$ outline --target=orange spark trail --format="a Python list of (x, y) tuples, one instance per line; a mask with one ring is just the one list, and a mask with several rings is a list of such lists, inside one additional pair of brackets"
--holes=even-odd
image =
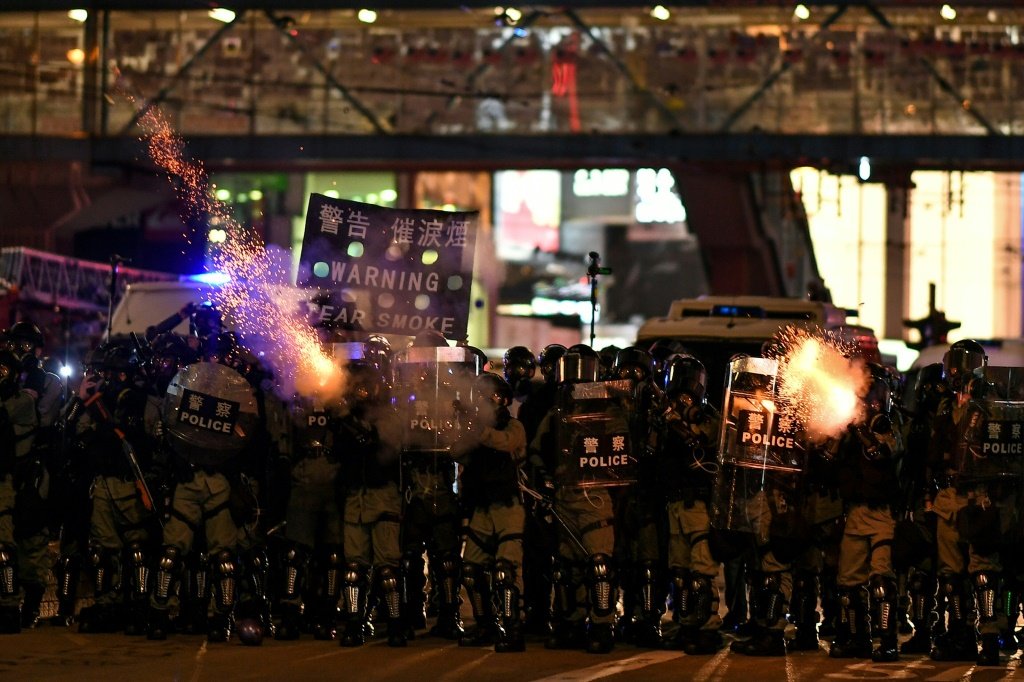
[(185, 159), (183, 141), (165, 120), (159, 109), (152, 107), (140, 119), (140, 125), (147, 135), (146, 142), (150, 157), (165, 173), (182, 202), (187, 217), (208, 221), (210, 225), (224, 230), (227, 236), (213, 258), (213, 269), (229, 276), (231, 281), (214, 291), (213, 300), (227, 319), (232, 320), (248, 346), (258, 346), (275, 372), (275, 378), (288, 394), (293, 390), (306, 394), (315, 393), (327, 398), (339, 395), (344, 387), (344, 374), (338, 363), (323, 351), (316, 333), (302, 316), (300, 305), (303, 298), (297, 290), (282, 285), (283, 274), (277, 264), (270, 258), (263, 242), (252, 230), (245, 229), (235, 221), (229, 208), (214, 198), (202, 163)]

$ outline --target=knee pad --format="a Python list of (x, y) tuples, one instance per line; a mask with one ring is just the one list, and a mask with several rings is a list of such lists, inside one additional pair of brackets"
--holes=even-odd
[(495, 562), (492, 574), (493, 576), (493, 583), (496, 588), (506, 588), (515, 587), (516, 575), (515, 566), (509, 561), (502, 558)]
[(127, 568), (128, 582), (127, 588), (134, 597), (138, 598), (148, 593), (149, 587), (150, 564), (146, 549), (141, 542), (132, 542), (126, 550), (126, 559), (125, 563)]
[(691, 595), (692, 609), (695, 621), (698, 625), (702, 625), (709, 621), (712, 615), (718, 612), (719, 600), (717, 589), (714, 584), (714, 577), (695, 573), (691, 573)]
[(395, 566), (386, 565), (381, 567), (377, 570), (377, 581), (383, 599), (387, 609), (389, 619), (396, 619), (400, 617), (400, 582), (401, 578), (399, 570)]
[(554, 593), (554, 616), (562, 619), (567, 618), (576, 608), (576, 593), (573, 585), (572, 568), (565, 560), (557, 559), (552, 566), (552, 585)]
[(0, 596), (7, 597), (12, 597), (18, 594), (19, 591), (16, 553), (14, 547), (0, 543)]
[(658, 572), (655, 562), (643, 562), (637, 567), (636, 582), (640, 604), (640, 608), (645, 616), (650, 616), (656, 611), (660, 613), (662, 609), (656, 603), (656, 587), (658, 580)]
[(459, 557), (452, 555), (445, 555), (437, 560), (434, 567), (436, 572), (434, 578), (439, 588), (441, 603), (447, 606), (455, 605), (459, 598), (459, 593), (461, 561)]
[(979, 619), (983, 622), (990, 622), (996, 620), (996, 597), (999, 580), (998, 573), (986, 571), (980, 571), (973, 574), (972, 578)]
[(761, 611), (764, 624), (770, 627), (776, 624), (786, 611), (785, 598), (781, 590), (782, 582), (782, 574), (778, 572), (764, 572), (759, 575), (757, 586), (759, 594), (757, 602)]
[(895, 634), (898, 619), (896, 613), (898, 597), (896, 584), (892, 579), (876, 575), (870, 577), (869, 586), (872, 602), (874, 607), (876, 624), (882, 633)]
[(218, 610), (226, 610), (231, 608), (235, 602), (238, 571), (238, 564), (234, 553), (229, 550), (221, 550), (212, 562), (215, 579), (215, 588)]
[(461, 579), (464, 586), (475, 618), (481, 618), (489, 609), (491, 593), (490, 576), (483, 566), (466, 562), (462, 564)]
[(342, 552), (340, 547), (331, 545), (323, 549), (321, 559), (318, 563), (322, 575), (324, 594), (330, 600), (336, 600), (340, 593), (342, 580), (343, 560)]
[(296, 543), (285, 550), (283, 558), (283, 573), (282, 598), (286, 600), (294, 600), (299, 597), (309, 562), (307, 549)]
[(173, 591), (180, 563), (180, 552), (177, 547), (167, 545), (163, 548), (157, 563), (157, 568), (153, 590), (154, 598), (159, 604), (166, 605)]
[(114, 551), (96, 544), (89, 544), (87, 558), (89, 570), (92, 575), (93, 589), (97, 595), (107, 593), (113, 589), (115, 582), (116, 564)]
[(346, 614), (353, 616), (361, 616), (365, 610), (369, 578), (369, 570), (367, 566), (354, 562), (350, 562), (345, 566), (344, 575), (344, 601)]
[(688, 569), (680, 568), (673, 568), (671, 571), (671, 577), (673, 609), (677, 617), (681, 618), (688, 615), (693, 606), (691, 596), (691, 586), (690, 573)]

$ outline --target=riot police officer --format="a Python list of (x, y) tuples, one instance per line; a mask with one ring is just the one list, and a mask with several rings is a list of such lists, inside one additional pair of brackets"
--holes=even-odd
[(482, 371), (479, 354), (468, 347), (451, 347), (440, 332), (429, 330), (418, 334), (410, 347), (395, 354), (392, 360), (396, 406), (407, 427), (403, 432), (401, 451), (404, 506), (402, 535), (403, 551), (402, 570), (408, 581), (404, 622), (412, 631), (425, 626), (425, 593), (423, 554), (427, 553), (432, 597), (437, 606), (437, 619), (430, 634), (456, 640), (464, 634), (460, 612), (460, 574), (459, 539), (460, 511), (455, 490), (455, 464), (451, 457), (451, 448), (458, 435), (460, 406), (470, 393), (473, 378)]
[(520, 422), (511, 415), (508, 408), (512, 401), (512, 389), (501, 377), (485, 373), (476, 378), (472, 389), (473, 409), (456, 448), (456, 458), (464, 467), (461, 479), (463, 508), (470, 513), (468, 524), (464, 526), (463, 565), (463, 582), (473, 610), (476, 629), (459, 640), (461, 645), (474, 646), (494, 642), (496, 652), (525, 651), (521, 619), (523, 536), (525, 512), (519, 496), (520, 466), (526, 455), (525, 432)]
[[(829, 655), (834, 658), (870, 657), (878, 663), (898, 660), (898, 607), (896, 577), (892, 562), (892, 546), (895, 524), (891, 506), (898, 497), (897, 465), (902, 453), (901, 436), (894, 428), (891, 416), (892, 398), (885, 368), (872, 362), (869, 366), (870, 385), (864, 400), (866, 413), (863, 422), (852, 425), (839, 448), (838, 460), (841, 472), (841, 494), (846, 511), (846, 521), (840, 547), (838, 584), (840, 592), (841, 613)], [(873, 629), (880, 639), (879, 646), (872, 652)]]
[(619, 350), (611, 365), (609, 380), (627, 383), (632, 394), (634, 408), (630, 416), (630, 432), (632, 441), (637, 444), (637, 483), (633, 486), (621, 486), (616, 492), (616, 537), (617, 544), (615, 553), (619, 560), (619, 570), (624, 612), (619, 621), (617, 636), (638, 646), (660, 648), (662, 644), (661, 620), (664, 612), (667, 580), (664, 563), (665, 502), (656, 463), (658, 447), (650, 442), (652, 423), (660, 406), (656, 404), (658, 391), (651, 373), (653, 363), (650, 354), (641, 348), (631, 346)]
[[(303, 613), (310, 620), (316, 639), (332, 640), (335, 635), (341, 571), (343, 567), (341, 518), (336, 489), (342, 454), (334, 435), (334, 421), (338, 418), (340, 406), (329, 403), (319, 396), (295, 395), (288, 406), (288, 448), (291, 461), (290, 473), (291, 489), (285, 514), (282, 583), (279, 587), (282, 621), (275, 634), (277, 640), (299, 639)], [(303, 593), (314, 603), (304, 603)], [(317, 569), (317, 575), (310, 575), (311, 566)]]
[(405, 578), (401, 570), (400, 522), (402, 505), (398, 482), (400, 474), (400, 427), (388, 408), (389, 390), (379, 368), (371, 364), (350, 364), (345, 403), (346, 411), (336, 424), (337, 440), (341, 453), (342, 469), (339, 482), (343, 491), (344, 546), (345, 564), (343, 582), (345, 629), (340, 642), (342, 646), (358, 646), (363, 644), (370, 629), (370, 615), (373, 609), (371, 595), (376, 595), (387, 620), (387, 644), (392, 647), (405, 647), (407, 642), (401, 602)]
[[(525, 522), (523, 547), (525, 627), (528, 632), (548, 637), (551, 624), (552, 568), (557, 546), (557, 534), (551, 517), (533, 497), (525, 499), (527, 514)], [(560, 344), (550, 344), (543, 349), (533, 364), (540, 369), (541, 381), (531, 384), (529, 393), (523, 396), (514, 416), (523, 424), (528, 444), (532, 441), (543, 418), (553, 408), (557, 387), (555, 372), (559, 358), (565, 354), (567, 348)], [(511, 376), (529, 373), (530, 359), (510, 356)], [(526, 463), (528, 477), (536, 487), (541, 484), (530, 460)]]
[(237, 584), (240, 568), (237, 556), (239, 531), (231, 511), (231, 478), (239, 465), (238, 460), (259, 424), (260, 414), (255, 392), (247, 379), (227, 365), (206, 360), (192, 364), (179, 372), (169, 385), (162, 412), (177, 480), (172, 499), (170, 517), (163, 530), (162, 549), (158, 559), (150, 597), (149, 639), (165, 639), (168, 631), (168, 613), (177, 594), (177, 584), (183, 559), (192, 551), (195, 534), (200, 530), (205, 533), (215, 591), (213, 613), (208, 622), (207, 640), (212, 642), (227, 641), (231, 635)]
[[(936, 518), (936, 540), (938, 567), (939, 598), (945, 601), (947, 619), (946, 632), (934, 638), (931, 657), (940, 661), (974, 661), (978, 658), (977, 631), (972, 617), (974, 605), (971, 575), (989, 592), (994, 593), (1000, 566), (998, 558), (980, 554), (968, 548), (967, 553), (957, 527), (958, 518), (968, 505), (967, 490), (969, 484), (958, 480), (956, 451), (970, 399), (971, 380), (981, 377), (987, 364), (987, 357), (982, 346), (974, 340), (961, 340), (952, 344), (943, 359), (943, 367), (950, 391), (937, 410), (930, 450), (929, 462), (940, 487), (931, 506)], [(994, 598), (979, 606), (979, 621), (995, 621)], [(998, 660), (998, 644), (993, 652)], [(990, 602), (994, 608), (986, 608)]]
[(930, 512), (934, 493), (934, 479), (930, 470), (928, 458), (933, 426), (948, 389), (943, 368), (940, 362), (923, 367), (918, 375), (914, 391), (914, 409), (906, 426), (905, 451), (900, 472), (901, 496), (905, 503), (904, 518), (898, 521), (894, 538), (893, 558), (898, 570), (902, 569), (907, 572), (907, 586), (910, 604), (910, 616), (914, 630), (912, 637), (901, 644), (900, 653), (929, 653), (932, 646), (933, 629), (941, 626), (936, 616), (937, 564), (935, 539), (936, 515)]
[(96, 477), (93, 481), (89, 544), (86, 555), (88, 572), (93, 582), (94, 603), (79, 614), (79, 631), (90, 633), (119, 631), (123, 628), (130, 634), (145, 633), (146, 602), (151, 554), (150, 540), (152, 529), (154, 504), (145, 474), (150, 468), (153, 451), (151, 426), (157, 417), (158, 407), (137, 384), (138, 358), (126, 339), (110, 342), (102, 348), (101, 374), (86, 374), (79, 390), (76, 404), (70, 408), (67, 420), (83, 440)]
[(720, 631), (719, 594), (716, 582), (720, 566), (711, 550), (711, 530), (709, 510), (717, 464), (717, 440), (720, 418), (717, 411), (705, 401), (707, 375), (704, 364), (690, 355), (678, 355), (668, 359), (663, 377), (664, 398), (656, 423), (656, 462), (666, 499), (669, 529), (668, 563), (673, 591), (673, 604), (680, 627), (672, 646), (692, 655), (715, 653), (723, 644)]
[[(530, 455), (536, 466), (552, 475), (541, 475), (555, 487), (551, 512), (559, 520), (560, 540), (553, 576), (555, 599), (554, 627), (545, 647), (554, 649), (584, 648), (591, 653), (607, 653), (613, 649), (616, 596), (617, 588), (613, 555), (615, 544), (614, 510), (610, 489), (623, 469), (630, 469), (634, 460), (625, 451), (629, 434), (628, 395), (615, 394), (611, 387), (594, 387), (594, 398), (584, 389), (574, 398), (574, 387), (598, 384), (599, 360), (597, 353), (582, 343), (570, 348), (559, 360), (556, 372), (558, 391), (557, 406), (546, 415), (530, 445)], [(600, 433), (587, 431), (585, 415), (600, 415)]]
[(32, 438), (38, 423), (36, 411), (36, 394), (29, 389), (19, 386), (20, 363), (11, 351), (0, 350), (0, 635), (21, 632), (20, 593), (18, 563), (21, 558), (16, 540), (18, 530), (15, 525), (15, 473), (22, 460), (28, 456), (32, 446)]

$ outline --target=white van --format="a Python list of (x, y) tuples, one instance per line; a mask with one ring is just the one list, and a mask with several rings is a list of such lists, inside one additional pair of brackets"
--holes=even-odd
[[(126, 335), (134, 331), (142, 337), (147, 328), (162, 322), (191, 302), (197, 304), (209, 301), (212, 294), (216, 289), (215, 285), (192, 279), (183, 279), (178, 281), (142, 282), (128, 284), (124, 294), (114, 310), (111, 323), (111, 336)], [(186, 336), (189, 332), (189, 324), (187, 318), (172, 331)]]
[(680, 341), (687, 351), (702, 361), (708, 372), (708, 398), (716, 403), (720, 399), (726, 368), (731, 357), (739, 352), (755, 356), (760, 355), (762, 344), (786, 326), (800, 326), (830, 330), (861, 348), (861, 355), (868, 361), (879, 362), (878, 340), (870, 328), (846, 322), (849, 312), (830, 303), (800, 299), (754, 296), (703, 296), (695, 299), (682, 299), (672, 302), (667, 316), (646, 320), (638, 330), (636, 346), (647, 349), (656, 341), (663, 339)]

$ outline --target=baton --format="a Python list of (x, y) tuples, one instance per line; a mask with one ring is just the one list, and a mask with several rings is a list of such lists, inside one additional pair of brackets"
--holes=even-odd
[(520, 481), (519, 486), (520, 490), (527, 495), (535, 499), (543, 504), (584, 556), (589, 556), (590, 553), (583, 543), (578, 534), (562, 517), (554, 508), (554, 501), (538, 492), (530, 488)]
[(152, 494), (149, 488), (142, 471), (133, 448), (123, 432), (118, 428), (114, 428), (114, 431), (121, 440), (122, 450), (128, 462), (130, 468), (135, 479), (136, 487), (140, 495), (142, 504), (146, 510), (152, 512), (155, 507)]

